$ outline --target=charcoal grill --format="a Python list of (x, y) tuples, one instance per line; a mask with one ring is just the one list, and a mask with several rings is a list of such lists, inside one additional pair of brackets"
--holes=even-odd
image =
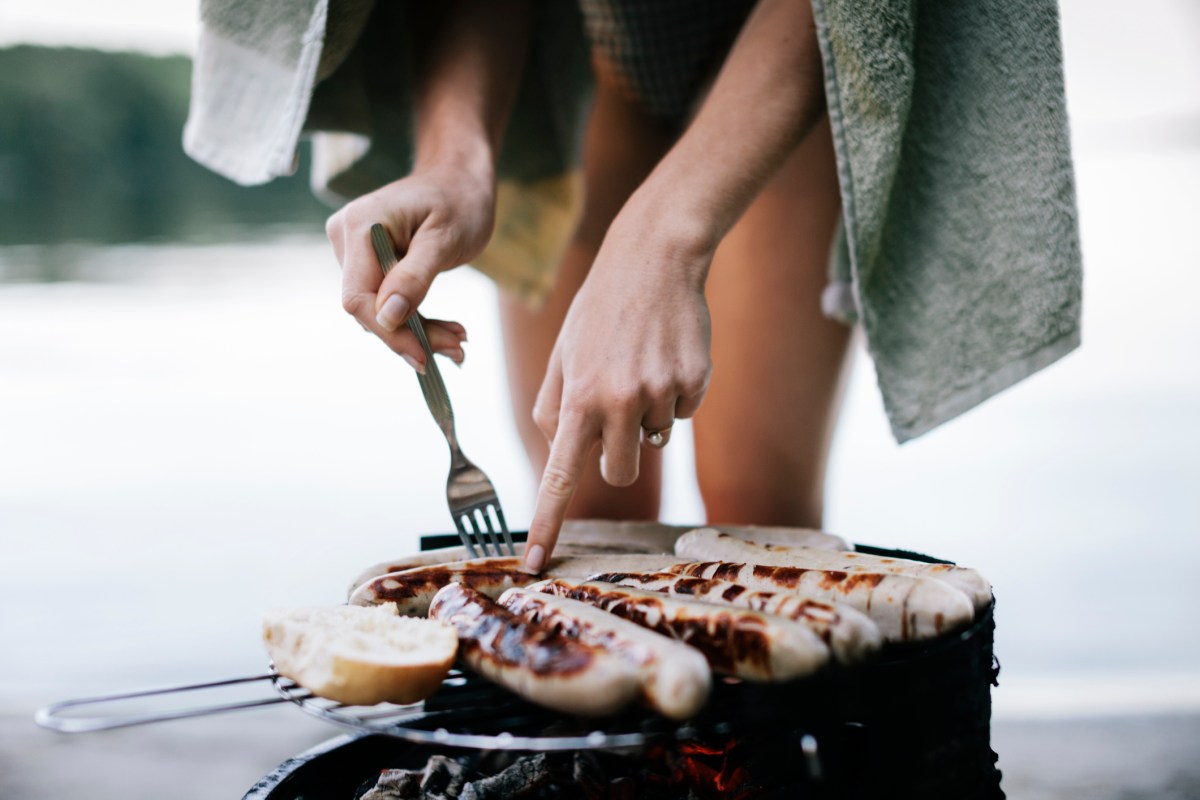
[[(886, 790), (894, 796), (920, 792), (928, 798), (1002, 798), (995, 754), (990, 747), (990, 690), (1000, 670), (993, 656), (994, 601), (965, 629), (928, 642), (888, 646), (876, 660), (850, 668), (831, 669), (812, 677), (784, 683), (750, 683), (731, 678), (719, 679), (703, 712), (682, 724), (640, 708), (601, 720), (563, 715), (527, 701), (465, 670), (453, 669), (436, 695), (418, 704), (353, 707), (320, 698), (274, 672), (226, 681), (56, 704), (38, 712), (39, 725), (66, 732), (98, 730), (278, 703), (292, 703), (305, 713), (347, 730), (348, 734), (285, 763), (248, 793), (245, 800), (285, 800), (326, 795), (293, 791), (301, 774), (317, 781), (323, 769), (349, 769), (341, 761), (359, 761), (377, 773), (386, 755), (497, 750), (547, 752), (588, 750), (634, 753), (649, 747), (767, 733), (786, 746), (797, 770), (838, 790), (828, 796), (855, 797)], [(254, 701), (124, 717), (71, 717), (69, 711), (104, 702), (253, 682), (269, 683), (276, 696)], [(859, 552), (933, 562), (940, 561), (917, 553), (858, 545)], [(454, 536), (423, 536), (422, 550), (456, 544)]]

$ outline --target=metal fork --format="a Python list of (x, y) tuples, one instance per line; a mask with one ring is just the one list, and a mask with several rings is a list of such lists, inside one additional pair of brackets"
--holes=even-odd
[[(517, 554), (494, 487), (485, 474), (465, 457), (457, 441), (452, 407), (427, 337), (421, 316), (415, 310), (408, 318), (407, 324), (418, 339), (426, 355), (426, 374), (417, 373), (421, 389), (432, 416), (445, 436), (450, 449), (451, 461), (447, 485), (447, 501), (459, 536), (471, 557), (502, 555), (500, 534), (510, 556)], [(379, 223), (372, 225), (370, 233), (373, 248), (385, 276), (398, 261), (393, 243), (384, 227)], [(488, 551), (489, 537), (492, 553)]]

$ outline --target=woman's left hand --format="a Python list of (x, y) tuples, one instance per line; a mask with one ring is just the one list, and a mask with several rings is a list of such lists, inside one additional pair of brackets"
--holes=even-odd
[(711, 375), (710, 318), (703, 287), (714, 249), (700, 236), (675, 232), (670, 224), (627, 207), (612, 225), (589, 274), (572, 303), (559, 334), (534, 410), (534, 419), (551, 444), (530, 528), (526, 567), (539, 572), (553, 550), (569, 504), (595, 443), (602, 446), (601, 467), (604, 480), (615, 486), (630, 486), (638, 477), (642, 432), (668, 430), (676, 419), (691, 417), (700, 405)]

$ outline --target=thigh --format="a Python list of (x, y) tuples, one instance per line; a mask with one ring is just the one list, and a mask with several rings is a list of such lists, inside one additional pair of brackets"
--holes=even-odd
[[(540, 475), (548, 456), (548, 444), (532, 420), (532, 411), (553, 346), (572, 299), (588, 272), (613, 217), (662, 156), (671, 141), (668, 132), (619, 90), (610, 65), (600, 61), (596, 66), (597, 80), (596, 98), (586, 134), (584, 158), (585, 207), (577, 230), (564, 256), (553, 291), (542, 308), (533, 310), (514, 297), (501, 294), (501, 315), (512, 404), (517, 427), (534, 470)], [(643, 448), (639, 481), (629, 487), (615, 488), (604, 482), (599, 471), (599, 449), (595, 452), (572, 503), (568, 516), (579, 518), (657, 518), (661, 481), (661, 453)]]
[(848, 359), (851, 330), (822, 316), (819, 297), (826, 283), (828, 256), (840, 205), (832, 145), (826, 119), (805, 139), (720, 245), (706, 286), (713, 320), (713, 380), (694, 424), (698, 479), (710, 522), (820, 527), (825, 467)]

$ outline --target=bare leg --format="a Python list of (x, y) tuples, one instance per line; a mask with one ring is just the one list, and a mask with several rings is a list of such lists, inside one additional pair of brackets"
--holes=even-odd
[[(555, 288), (541, 310), (533, 311), (516, 298), (502, 294), (500, 306), (512, 403), (519, 432), (535, 472), (540, 476), (548, 457), (548, 444), (533, 422), (532, 410), (557, 336), (571, 302), (593, 263), (608, 227), (624, 203), (658, 161), (670, 143), (668, 133), (616, 90), (609, 66), (598, 62), (596, 100), (588, 126), (584, 157), (586, 201), (580, 225), (564, 257)], [(661, 454), (643, 447), (639, 480), (631, 486), (617, 489), (604, 482), (599, 471), (599, 448), (580, 484), (567, 515), (574, 518), (657, 519), (660, 501)]]
[(710, 522), (819, 527), (822, 519), (825, 466), (846, 370), (850, 328), (822, 317), (819, 298), (826, 281), (828, 253), (840, 206), (829, 126), (826, 119), (806, 138), (719, 246), (706, 290), (712, 314), (714, 374), (710, 389), (695, 420), (696, 467)]

